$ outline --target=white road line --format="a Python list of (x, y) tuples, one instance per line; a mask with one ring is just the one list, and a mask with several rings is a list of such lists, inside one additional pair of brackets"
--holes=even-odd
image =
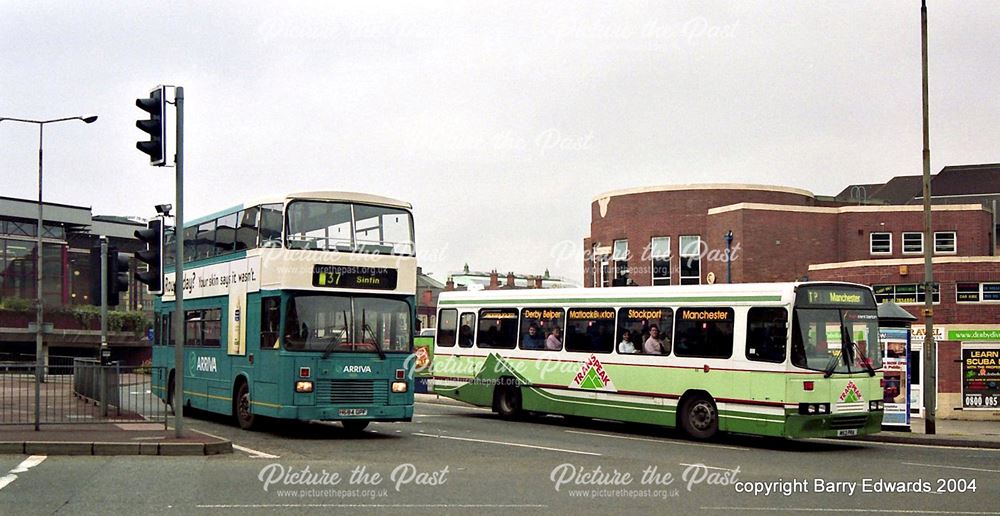
[(280, 456), (267, 453), (242, 446), (238, 445), (234, 443), (232, 446), (235, 449), (246, 453), (250, 455), (250, 458), (258, 458), (275, 459), (280, 458)]
[(713, 444), (682, 441), (673, 441), (661, 439), (643, 438), (600, 433), (569, 430), (564, 431), (568, 433), (629, 440), (659, 443), (660, 444), (673, 444), (687, 446), (696, 446), (716, 448), (745, 451), (749, 451), (748, 448)]
[(41, 455), (33, 455), (24, 460), (16, 467), (9, 471), (7, 475), (0, 477), (0, 489), (2, 489), (16, 480), (18, 477), (17, 473), (25, 473), (31, 468), (43, 462), (48, 457)]
[(865, 508), (856, 509), (818, 508), (805, 508), (801, 507), (795, 508), (769, 507), (700, 507), (701, 510), (722, 511), (747, 511), (770, 512), (823, 512), (846, 513), (881, 513), (904, 514), (932, 514), (955, 515), (1000, 515), (1000, 512), (959, 511), (953, 510), (932, 510), (910, 509), (887, 509)]
[(904, 462), (901, 464), (906, 465), (940, 468), (953, 469), (971, 471), (983, 472), (996, 473), (1000, 473), (1000, 470), (983, 469), (966, 467), (962, 467), (943, 465), (926, 464), (918, 463), (910, 463)]
[(211, 505), (196, 505), (197, 508), (230, 509), (259, 508), (547, 508), (549, 505), (531, 504), (215, 504)]
[(478, 439), (419, 433), (414, 433), (411, 435), (444, 439), (483, 443), (519, 447), (552, 451), (575, 454), (595, 456), (602, 456), (601, 453), (556, 448), (534, 445)]
[(800, 442), (821, 442), (835, 444), (855, 446), (865, 444), (887, 446), (912, 447), (952, 450), (959, 450), (983, 452), (1000, 452), (1000, 449), (990, 448), (964, 447), (956, 446), (929, 445), (878, 441), (858, 440), (844, 440), (820, 438), (812, 438)]

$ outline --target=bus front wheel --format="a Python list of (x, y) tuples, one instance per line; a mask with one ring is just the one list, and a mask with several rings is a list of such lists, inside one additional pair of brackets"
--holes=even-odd
[(247, 382), (240, 382), (235, 399), (236, 408), (235, 413), (237, 421), (240, 427), (245, 430), (251, 430), (255, 427), (256, 417), (253, 413), (251, 407), (251, 401)]
[(704, 440), (712, 438), (718, 432), (718, 413), (716, 405), (710, 397), (703, 395), (695, 395), (685, 401), (681, 409), (681, 426), (685, 433), (695, 439)]
[(521, 416), (521, 392), (519, 387), (514, 385), (498, 386), (495, 396), (495, 405), (497, 413), (502, 417), (508, 419), (513, 419)]

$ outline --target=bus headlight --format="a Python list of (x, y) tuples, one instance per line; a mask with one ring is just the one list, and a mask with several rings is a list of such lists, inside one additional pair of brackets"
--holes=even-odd
[(313, 392), (313, 381), (297, 381), (295, 385), (295, 391), (298, 393), (309, 393)]
[(884, 401), (880, 400), (873, 400), (869, 402), (869, 407), (870, 411), (875, 411), (884, 410)]
[(392, 393), (404, 393), (408, 391), (408, 387), (407, 382), (403, 381), (393, 381), (391, 387)]

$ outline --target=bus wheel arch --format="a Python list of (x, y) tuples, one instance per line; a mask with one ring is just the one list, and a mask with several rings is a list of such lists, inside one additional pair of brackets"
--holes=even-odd
[(252, 410), (249, 383), (245, 376), (238, 375), (234, 382), (233, 391), (233, 415), (241, 428), (245, 430), (253, 430), (257, 423), (257, 417)]
[(493, 410), (498, 413), (501, 417), (508, 419), (519, 418), (522, 414), (522, 399), (521, 388), (514, 378), (510, 377), (500, 377), (494, 390), (493, 401)]
[(712, 438), (719, 432), (719, 417), (717, 405), (714, 399), (708, 392), (701, 390), (689, 390), (680, 398), (677, 408), (677, 427), (694, 439), (705, 440)]

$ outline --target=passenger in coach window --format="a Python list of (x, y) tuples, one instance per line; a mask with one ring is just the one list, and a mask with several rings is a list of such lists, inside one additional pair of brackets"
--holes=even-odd
[(664, 352), (662, 339), (660, 338), (659, 329), (657, 325), (654, 324), (649, 326), (649, 338), (647, 338), (643, 345), (643, 352), (646, 354), (662, 355)]
[(540, 333), (536, 323), (530, 323), (527, 334), (523, 337), (522, 346), (523, 349), (545, 349), (545, 339)]
[(621, 341), (618, 345), (618, 353), (623, 354), (632, 354), (637, 353), (635, 346), (631, 338), (631, 332), (627, 330), (622, 332)]
[(562, 346), (561, 335), (561, 330), (557, 325), (552, 331), (547, 338), (545, 342), (545, 349), (555, 351), (561, 350)]

